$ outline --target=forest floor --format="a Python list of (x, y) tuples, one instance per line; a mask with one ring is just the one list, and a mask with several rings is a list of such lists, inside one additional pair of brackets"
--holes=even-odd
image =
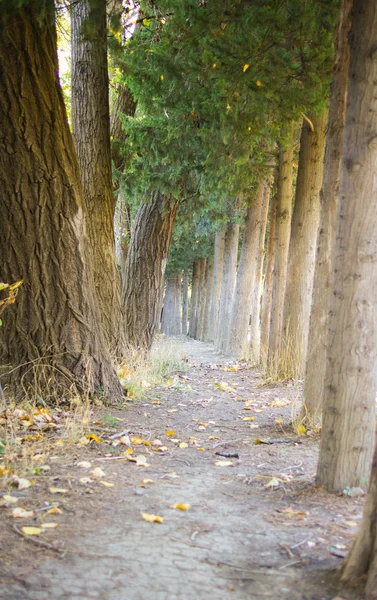
[[(96, 409), (92, 417), (92, 438), (55, 455), (50, 452), (38, 458), (30, 488), (22, 486), (28, 474), (17, 473), (21, 480), (17, 489), (4, 483), (0, 494), (3, 507), (0, 511), (0, 598), (4, 600), (241, 600), (252, 599), (309, 600), (360, 600), (359, 590), (337, 587), (336, 570), (351, 544), (362, 516), (362, 497), (332, 496), (313, 486), (319, 438), (296, 434), (289, 425), (300, 390), (292, 384), (264, 385), (262, 374), (242, 363), (229, 362), (207, 345), (190, 340), (181, 342), (187, 355), (185, 372), (178, 373), (164, 386), (148, 391), (148, 397), (123, 409)], [(13, 518), (15, 508), (25, 509), (29, 515)], [(155, 515), (164, 522), (149, 522)]]

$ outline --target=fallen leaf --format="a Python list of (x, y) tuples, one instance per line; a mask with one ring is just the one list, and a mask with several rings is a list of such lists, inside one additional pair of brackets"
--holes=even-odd
[(185, 511), (189, 510), (191, 505), (189, 503), (183, 504), (185, 503), (177, 503), (172, 505), (171, 504), (171, 508), (176, 509), (183, 511)]
[(104, 486), (109, 487), (114, 487), (114, 483), (107, 482), (102, 480), (103, 481), (100, 481), (98, 482)]
[(127, 448), (127, 450), (123, 453), (126, 455), (131, 455), (133, 453), (133, 449), (131, 448)]
[(143, 479), (142, 482), (144, 484), (151, 483), (155, 481), (151, 479), (150, 479)]
[(153, 439), (152, 445), (155, 446), (162, 446), (163, 444), (159, 439), (155, 439), (154, 441)]
[[(79, 441), (77, 444), (78, 447), (82, 447), (90, 444), (90, 440), (85, 436), (83, 436)], [(59, 445), (63, 445), (63, 443)]]
[(19, 498), (12, 496), (8, 495), (4, 495), (2, 499), (6, 504), (14, 504), (18, 502)]
[(83, 468), (90, 468), (92, 466), (90, 462), (86, 461), (81, 461), (77, 463), (77, 466)]
[(215, 462), (216, 467), (217, 466), (233, 466), (233, 462), (231, 461), (226, 461), (228, 460), (222, 461), (224, 460), (219, 460)]
[(102, 441), (96, 434), (92, 433), (87, 433), (85, 437), (89, 440), (92, 440), (97, 443), (102, 443)]
[(40, 535), (42, 531), (40, 528), (34, 527), (22, 527), (22, 532), (27, 535), (29, 536)]
[(298, 433), (301, 435), (305, 435), (306, 433), (306, 428), (305, 426), (301, 424), (298, 428)]
[(272, 478), (264, 487), (268, 488), (269, 487), (274, 488), (279, 486), (281, 482), (282, 481), (277, 478)]
[(18, 489), (20, 489), (20, 490), (29, 488), (31, 485), (31, 481), (27, 479), (21, 478), (16, 477), (15, 479)]
[(98, 478), (105, 476), (107, 474), (99, 467), (96, 468), (89, 472), (93, 477)]
[(210, 435), (208, 438), (208, 440), (218, 440), (221, 439), (217, 436)]
[(51, 522), (47, 522), (45, 523), (44, 523), (40, 526), (44, 529), (51, 529), (59, 527), (59, 524), (57, 523)]
[(80, 483), (84, 484), (82, 485), (87, 485), (89, 483), (93, 483), (93, 480), (89, 477), (84, 477), (79, 479)]
[(243, 421), (253, 421), (254, 419), (254, 417), (250, 416), (248, 417), (243, 417)]
[(135, 436), (131, 437), (131, 440), (130, 440), (133, 445), (142, 445), (143, 443), (143, 441), (141, 437), (139, 436)]
[(63, 494), (68, 492), (68, 490), (63, 488), (58, 488), (54, 486), (51, 486), (49, 489), (51, 493), (56, 494)]
[(135, 461), (137, 466), (141, 466), (146, 467), (150, 465), (147, 462), (147, 457), (143, 455), (138, 455)]
[(20, 507), (17, 507), (12, 510), (12, 517), (15, 518), (29, 518), (34, 516), (34, 512), (29, 510), (29, 511), (25, 509)]
[(281, 418), (278, 419), (277, 418), (275, 422), (278, 424), (282, 424), (283, 423), (283, 419)]
[(206, 450), (202, 447), (199, 447), (198, 446), (197, 451), (203, 451)]
[(169, 437), (173, 437), (175, 434), (174, 430), (170, 429), (167, 431), (166, 432), (166, 436)]
[(345, 521), (345, 524), (351, 527), (357, 527), (357, 523), (354, 521)]
[(181, 442), (179, 445), (180, 448), (184, 449), (189, 447), (188, 443), (184, 442)]
[(45, 513), (48, 514), (63, 514), (63, 511), (57, 507), (54, 507), (50, 509)]
[(150, 523), (163, 523), (164, 519), (164, 518), (154, 514), (145, 513), (141, 513), (142, 516), (144, 520)]

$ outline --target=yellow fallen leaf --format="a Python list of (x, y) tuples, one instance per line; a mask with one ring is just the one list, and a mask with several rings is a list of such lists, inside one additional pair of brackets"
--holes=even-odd
[(55, 445), (58, 446), (63, 446), (64, 443), (63, 440), (59, 439), (57, 441), (56, 439)]
[(59, 524), (57, 523), (51, 522), (47, 522), (45, 523), (44, 523), (40, 526), (44, 529), (51, 529), (59, 527)]
[(171, 409), (166, 412), (171, 413), (177, 412), (178, 409)]
[(68, 490), (63, 488), (58, 488), (54, 486), (51, 486), (49, 489), (51, 493), (56, 494), (63, 494), (68, 492)]
[(185, 511), (189, 510), (191, 505), (188, 503), (177, 503), (172, 505), (171, 504), (171, 508), (176, 509), (183, 511)]
[(57, 507), (54, 507), (50, 509), (45, 513), (48, 514), (63, 514), (63, 511)]
[(80, 478), (79, 480), (81, 484), (86, 485), (89, 483), (93, 483), (93, 480), (89, 477), (82, 477), (84, 478)]
[(250, 66), (249, 64), (244, 64), (243, 69), (244, 74)]
[(104, 481), (100, 481), (98, 482), (104, 486), (109, 487), (114, 487), (114, 483), (112, 483)]
[(18, 502), (19, 498), (12, 496), (8, 495), (4, 495), (2, 499), (8, 504), (14, 504)]
[(188, 448), (189, 444), (188, 446), (188, 443), (184, 442), (181, 442), (179, 445), (179, 447), (183, 449)]
[(92, 476), (97, 478), (105, 476), (107, 474), (100, 468), (98, 467), (89, 472)]
[[(90, 439), (89, 439), (85, 436), (83, 436), (79, 441), (77, 444), (78, 447), (82, 447), (90, 444)], [(63, 444), (64, 443), (60, 444), (63, 445)]]
[(173, 437), (175, 434), (174, 430), (170, 429), (167, 431), (166, 432), (166, 436), (169, 437)]
[(202, 447), (199, 447), (198, 446), (197, 451), (203, 451), (206, 450)]
[(92, 440), (96, 442), (97, 443), (102, 443), (102, 441), (96, 434), (92, 433), (89, 433), (85, 436), (88, 440)]
[(256, 83), (257, 86), (260, 87), (264, 85), (260, 80), (257, 80)]
[(92, 466), (90, 462), (86, 461), (81, 461), (77, 463), (77, 466), (83, 468), (90, 468)]
[(143, 443), (143, 441), (141, 437), (139, 436), (135, 436), (131, 437), (131, 440), (130, 440), (133, 445), (142, 445)]
[(283, 419), (281, 418), (277, 419), (276, 420), (277, 425), (278, 424), (282, 424), (283, 423)]
[(127, 448), (127, 450), (123, 453), (126, 455), (131, 455), (133, 453), (133, 449), (131, 448)]
[(208, 438), (208, 440), (218, 440), (221, 439), (217, 436), (210, 435)]
[(228, 460), (219, 460), (215, 462), (216, 467), (217, 466), (233, 466), (233, 462)]
[(146, 467), (150, 465), (147, 463), (147, 459), (146, 456), (142, 455), (138, 455), (135, 461), (137, 466), (141, 466)]
[(142, 482), (144, 484), (151, 483), (155, 481), (151, 479), (150, 479), (143, 479)]
[(34, 516), (34, 512), (31, 510), (27, 510), (23, 508), (19, 507), (17, 507), (12, 510), (12, 517), (15, 518), (29, 518)]
[(22, 532), (27, 535), (29, 536), (40, 535), (42, 531), (40, 528), (34, 527), (22, 527)]
[(269, 487), (274, 488), (279, 486), (281, 482), (282, 481), (277, 478), (272, 478), (264, 487), (268, 488)]
[(158, 400), (154, 400), (156, 401), (152, 401), (151, 404), (154, 405), (159, 405), (162, 403)]
[(306, 433), (306, 427), (304, 425), (300, 425), (298, 428), (298, 431), (300, 435), (305, 435)]
[(143, 442), (144, 446), (149, 447), (152, 445), (151, 442), (150, 442), (147, 440), (143, 440)]
[(253, 421), (254, 419), (254, 417), (250, 416), (248, 417), (243, 417), (243, 420), (246, 421)]
[(164, 518), (154, 514), (145, 513), (141, 513), (142, 516), (144, 520), (150, 523), (163, 523), (164, 519)]

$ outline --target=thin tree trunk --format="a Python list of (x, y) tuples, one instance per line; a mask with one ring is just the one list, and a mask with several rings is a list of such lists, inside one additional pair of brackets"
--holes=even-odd
[(263, 193), (263, 204), (261, 210), (259, 239), (257, 265), (253, 292), (252, 296), (250, 334), (250, 354), (253, 362), (258, 365), (261, 358), (261, 326), (260, 322), (261, 306), (262, 277), (265, 252), (264, 249), (270, 196), (271, 188), (271, 178), (264, 180)]
[(206, 287), (205, 302), (204, 314), (203, 325), (203, 331), (202, 340), (205, 342), (209, 342), (210, 314), (212, 302), (212, 295), (214, 275), (214, 263), (213, 258), (209, 258), (211, 259), (207, 259)]
[(302, 127), (295, 201), (291, 227), (287, 280), (284, 309), (284, 340), (281, 355), (286, 357), (284, 361), (284, 377), (302, 378), (305, 371), (306, 357), (315, 261), (315, 253), (320, 214), (320, 192), (322, 184), (328, 110), (323, 110), (319, 113), (310, 114), (311, 125), (304, 119)]
[(75, 391), (94, 393), (101, 388), (114, 399), (121, 399), (121, 389), (107, 351), (100, 326), (98, 309), (94, 300), (94, 290), (87, 252), (84, 218), (84, 200), (78, 164), (68, 123), (62, 94), (57, 78), (56, 37), (53, 0), (48, 0), (42, 17), (33, 2), (8, 14), (0, 7), (0, 17), (4, 17), (0, 34), (0, 117), (2, 125), (2, 138), (6, 145), (0, 154), (2, 193), (0, 205), (0, 280), (5, 282), (24, 281), (15, 305), (8, 308), (0, 333), (0, 363), (9, 367), (1, 377), (1, 384), (8, 380), (16, 394), (26, 397), (30, 385), (34, 398), (37, 393), (45, 400), (71, 398)]
[(200, 275), (201, 271), (200, 270), (201, 266), (200, 259), (198, 259), (193, 263), (192, 278), (191, 303), (190, 308), (189, 334), (190, 337), (195, 338), (195, 331), (197, 315), (197, 310), (199, 290)]
[[(375, 291), (377, 287), (377, 186), (377, 96), (376, 92), (377, 70), (377, 4), (371, 0), (355, 0), (350, 41), (351, 52), (340, 184), (332, 295), (329, 322), (329, 344), (324, 392), (323, 424), (316, 483), (338, 493), (348, 486), (356, 486), (369, 477), (375, 436), (375, 410), (377, 387), (377, 312), (375, 308)], [(376, 587), (369, 588), (369, 598), (376, 598)], [(376, 564), (371, 576), (375, 584)]]
[(239, 234), (239, 224), (230, 223), (225, 236), (224, 263), (221, 290), (220, 303), (218, 321), (219, 325), (217, 334), (216, 345), (216, 349), (223, 353), (228, 346), (228, 338), (230, 330), (229, 324), (237, 271), (237, 265)]
[(291, 228), (292, 206), (293, 176), (294, 141), (293, 127), (290, 132), (290, 143), (280, 151), (279, 160), (277, 212), (277, 220), (276, 222), (277, 236), (273, 284), (271, 315), (268, 355), (268, 369), (271, 374), (275, 374), (277, 370), (280, 351), (283, 327), (283, 315), (287, 273), (289, 246)]
[(202, 334), (204, 314), (205, 301), (206, 285), (206, 270), (207, 258), (201, 258), (200, 261), (201, 265), (200, 270), (199, 291), (198, 296), (198, 300), (196, 314), (195, 333), (194, 337), (198, 340), (202, 340)]
[(189, 274), (186, 268), (183, 275), (182, 298), (182, 333), (185, 337), (187, 334), (188, 311), (188, 294)]
[(172, 335), (177, 336), (181, 335), (181, 298), (182, 278), (182, 274), (178, 273), (174, 277), (174, 283), (173, 294), (174, 300), (173, 305), (174, 307), (173, 314)]
[(171, 335), (171, 329), (173, 306), (173, 289), (174, 285), (173, 276), (166, 279), (164, 299), (163, 302), (163, 311), (161, 327), (161, 332), (166, 335)]
[(266, 366), (267, 357), (269, 342), (270, 323), (271, 317), (272, 293), (272, 289), (274, 270), (275, 257), (276, 237), (277, 198), (277, 193), (275, 193), (272, 200), (271, 205), (269, 219), (269, 238), (267, 254), (267, 262), (264, 285), (262, 304), (261, 337), (261, 361), (264, 367)]
[(116, 265), (114, 231), (114, 205), (111, 168), (107, 52), (106, 1), (102, 0), (93, 5), (90, 0), (78, 0), (71, 5), (72, 86), (72, 131), (81, 172), (86, 210), (86, 219), (91, 251), (91, 263), (93, 268), (96, 296), (100, 311), (100, 317), (108, 347), (118, 352), (122, 352), (123, 342), (122, 314), (120, 292), (120, 280)]
[(257, 192), (247, 212), (246, 220), (246, 224), (237, 273), (236, 285), (231, 309), (229, 329), (230, 333), (228, 340), (227, 349), (228, 353), (243, 357), (247, 357), (249, 353), (248, 342), (248, 336), (251, 305), (258, 263), (259, 240), (261, 224), (261, 218), (264, 194), (264, 179), (259, 184)]
[(126, 262), (123, 293), (126, 343), (130, 346), (146, 351), (150, 350), (159, 321), (162, 301), (164, 276), (167, 258), (170, 246), (173, 228), (179, 204), (164, 196), (158, 190), (152, 193), (151, 202), (142, 204), (139, 208), (136, 218)]
[(318, 233), (316, 261), (310, 322), (307, 360), (302, 417), (310, 425), (318, 425), (321, 417), (323, 398), (323, 384), (325, 376), (327, 349), (328, 317), (332, 286), (332, 275), (336, 225), (336, 216), (338, 204), (342, 146), (344, 129), (349, 63), (349, 47), (348, 36), (350, 25), (350, 16), (353, 0), (344, 0), (340, 15), (337, 38), (337, 43), (334, 72), (332, 81), (327, 138), (324, 167), (324, 178), (320, 195), (321, 209), (320, 225)]
[(217, 336), (218, 320), (222, 279), (224, 260), (225, 231), (216, 232), (214, 250), (214, 267), (213, 284), (211, 298), (210, 315), (209, 319), (208, 338), (208, 342), (214, 342)]

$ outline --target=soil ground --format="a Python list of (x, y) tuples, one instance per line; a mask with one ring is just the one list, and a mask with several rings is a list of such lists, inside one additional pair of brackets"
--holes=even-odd
[[(32, 487), (10, 492), (19, 499), (17, 505), (35, 512), (31, 519), (12, 519), (10, 507), (1, 509), (0, 596), (1, 600), (244, 600), (248, 599), (329, 600), (337, 596), (349, 600), (360, 600), (359, 590), (338, 588), (336, 570), (351, 544), (362, 515), (362, 499), (329, 495), (313, 486), (319, 439), (295, 434), (289, 424), (299, 390), (290, 384), (264, 385), (262, 375), (245, 364), (234, 365), (216, 353), (211, 346), (190, 340), (184, 342), (189, 369), (159, 389), (151, 390), (150, 397), (123, 410), (111, 410), (118, 427), (92, 427), (103, 442), (82, 447), (74, 446), (65, 456), (45, 457), (50, 468), (36, 477)], [(22, 535), (22, 526), (40, 527), (45, 522), (56, 522), (60, 527), (43, 529), (42, 535), (29, 537)], [(163, 517), (163, 523), (145, 521), (142, 512)], [(144, 456), (148, 466), (129, 461), (134, 456)], [(128, 438), (133, 446), (133, 455), (124, 455)], [(61, 514), (49, 514), (47, 510), (57, 503)], [(172, 507), (176, 503), (191, 504), (187, 511)], [(101, 468), (105, 475), (95, 477), (92, 469)], [(150, 444), (132, 443), (138, 436)], [(66, 491), (52, 493), (51, 486)], [(101, 423), (101, 414), (96, 414), (95, 421)], [(122, 437), (113, 437), (126, 430)]]

